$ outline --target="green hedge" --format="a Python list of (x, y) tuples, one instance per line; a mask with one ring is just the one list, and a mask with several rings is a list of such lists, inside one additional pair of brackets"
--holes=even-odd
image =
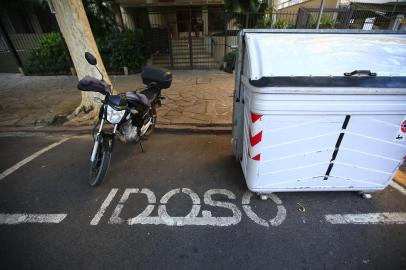
[(232, 73), (234, 69), (235, 65), (235, 63), (237, 55), (237, 51), (235, 50), (228, 53), (224, 56), (223, 61), (227, 64), (225, 65), (227, 66), (223, 67), (225, 72)]
[(62, 37), (59, 33), (48, 33), (40, 40), (38, 49), (34, 50), (31, 54), (29, 58), (28, 62), (24, 67), (26, 73), (31, 74), (49, 74), (68, 73), (70, 68), (68, 51), (66, 49), (64, 41)]
[[(112, 33), (100, 38), (96, 38), (96, 42), (104, 64), (108, 72), (123, 74), (123, 66), (128, 67), (130, 73), (139, 72), (146, 63), (149, 55), (145, 54), (143, 32), (139, 29), (134, 30), (125, 30), (121, 32)], [(60, 33), (51, 33), (46, 35), (40, 40), (39, 48), (33, 51), (28, 62), (24, 67), (27, 74), (69, 74), (70, 70), (70, 66), (68, 51)]]
[(103, 59), (105, 66), (108, 71), (122, 72), (124, 66), (128, 67), (130, 72), (139, 72), (146, 63), (148, 56), (145, 51), (144, 44), (144, 37), (141, 29), (137, 29), (135, 30), (125, 30), (121, 32), (112, 33), (100, 38), (97, 38), (97, 44)]
[(262, 28), (281, 29), (288, 29), (295, 28), (295, 24), (292, 23), (285, 19), (279, 18), (274, 21), (273, 22), (272, 15), (269, 16), (262, 19), (257, 23), (255, 27), (258, 28)]
[[(337, 28), (337, 23), (333, 18), (327, 17), (321, 17), (320, 22), (319, 29), (332, 29)], [(317, 18), (313, 18), (315, 19), (312, 19), (310, 26), (311, 29), (315, 29), (317, 26)]]

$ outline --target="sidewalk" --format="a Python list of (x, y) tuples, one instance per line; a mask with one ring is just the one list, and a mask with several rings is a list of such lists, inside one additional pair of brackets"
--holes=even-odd
[[(44, 126), (55, 124), (73, 111), (79, 105), (81, 97), (80, 92), (76, 88), (77, 78), (72, 76), (22, 76), (18, 74), (4, 74), (0, 75), (0, 127), (23, 127)], [(163, 102), (163, 106), (158, 109), (158, 125), (219, 126), (231, 126), (232, 98), (234, 84), (233, 75), (219, 71), (211, 71), (201, 70), (183, 71), (173, 71), (174, 78), (171, 88), (162, 91), (166, 98)], [(110, 76), (115, 90), (119, 92), (130, 91), (143, 86), (140, 74), (125, 76)]]
[(406, 162), (403, 162), (403, 163), (400, 167), (396, 174), (395, 173), (394, 179), (401, 185), (405, 188), (406, 188)]

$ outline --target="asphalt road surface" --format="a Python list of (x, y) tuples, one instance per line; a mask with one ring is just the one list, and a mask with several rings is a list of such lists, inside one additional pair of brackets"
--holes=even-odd
[(145, 153), (141, 153), (139, 145), (125, 145), (117, 141), (108, 175), (103, 184), (95, 189), (87, 185), (91, 137), (55, 137), (22, 137), (16, 136), (0, 137), (0, 219), (0, 269), (406, 269), (406, 195), (391, 186), (367, 200), (352, 192), (339, 192), (279, 193), (265, 201), (249, 193), (239, 164), (232, 155), (229, 135), (175, 134), (156, 132), (144, 145)]

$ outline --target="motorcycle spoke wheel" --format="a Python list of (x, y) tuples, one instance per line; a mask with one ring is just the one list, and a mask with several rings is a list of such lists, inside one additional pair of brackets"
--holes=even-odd
[(90, 170), (89, 185), (93, 187), (100, 185), (104, 179), (107, 173), (111, 157), (111, 152), (109, 147), (110, 143), (108, 143), (101, 141), (97, 150), (96, 156), (94, 161), (92, 162), (91, 163)]

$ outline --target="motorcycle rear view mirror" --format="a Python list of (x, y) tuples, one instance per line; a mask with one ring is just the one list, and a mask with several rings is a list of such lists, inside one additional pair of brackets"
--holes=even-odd
[(85, 52), (85, 58), (89, 64), (93, 65), (97, 65), (97, 60), (94, 55), (89, 52)]
[(90, 64), (96, 67), (96, 68), (100, 74), (102, 78), (100, 79), (103, 80), (104, 78), (104, 76), (103, 75), (97, 66), (97, 60), (95, 56), (89, 52), (85, 52), (85, 58), (89, 64)]

